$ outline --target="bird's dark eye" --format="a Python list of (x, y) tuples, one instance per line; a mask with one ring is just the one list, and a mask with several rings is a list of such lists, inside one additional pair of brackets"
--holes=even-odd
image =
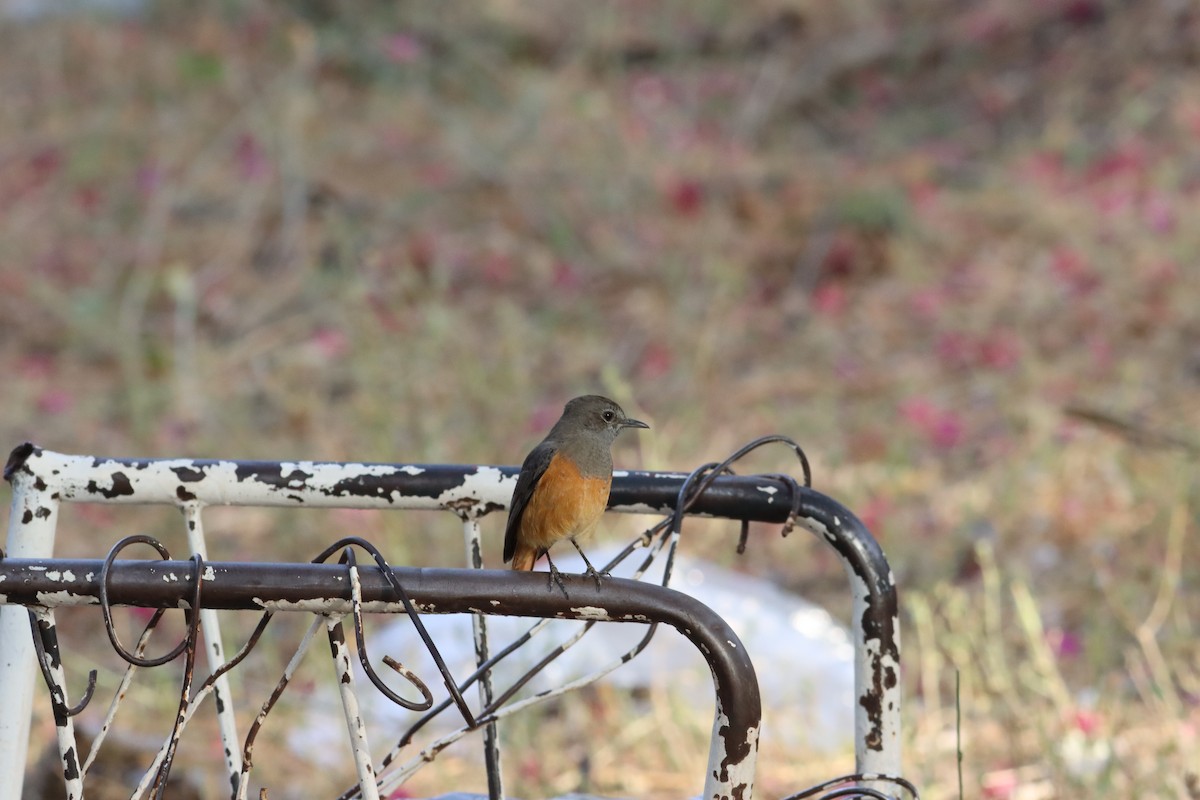
[(611, 422), (614, 420), (615, 416), (614, 412), (610, 410), (607, 410), (602, 413), (602, 417), (605, 422)]

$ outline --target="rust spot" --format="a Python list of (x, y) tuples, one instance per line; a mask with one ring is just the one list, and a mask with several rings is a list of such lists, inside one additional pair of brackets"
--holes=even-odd
[(39, 519), (46, 519), (50, 517), (52, 513), (51, 508), (39, 506), (37, 510), (34, 512), (34, 516)]
[(22, 516), (22, 524), (29, 524), (33, 519), (33, 513), (30, 509), (26, 509)]
[(176, 495), (179, 500), (185, 502), (195, 500), (197, 496), (188, 490), (183, 485), (177, 486)]

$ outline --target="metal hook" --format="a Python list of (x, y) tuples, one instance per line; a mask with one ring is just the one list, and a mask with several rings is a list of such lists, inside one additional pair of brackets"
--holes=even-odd
[(352, 547), (346, 547), (339, 562), (348, 565), (350, 573), (352, 616), (358, 649), (358, 658), (367, 676), (379, 691), (394, 703), (412, 711), (425, 711), (433, 706), (433, 697), (427, 686), (414, 672), (388, 656), (384, 657), (384, 663), (410, 682), (423, 696), (423, 700), (418, 702), (405, 699), (396, 693), (382, 681), (371, 665), (367, 650), (363, 622), (361, 590), (356, 559)]
[[(61, 658), (54, 623), (48, 620), (40, 620), (33, 610), (28, 610), (32, 636), (38, 664), (46, 684), (51, 693), (51, 701), (59, 706), (54, 689), (55, 683), (47, 658), (47, 650), (51, 655), (50, 661), (61, 665)], [(96, 686), (98, 672), (94, 669), (89, 671), (87, 687), (81, 700), (74, 707), (66, 708), (65, 703), (57, 710), (66, 718), (76, 716), (85, 709), (92, 699)]]
[(458, 688), (436, 645), (425, 627), (415, 606), (395, 576), (390, 566), (380, 551), (371, 543), (360, 537), (344, 537), (328, 547), (314, 559), (312, 563), (321, 563), (338, 550), (352, 545), (359, 547), (371, 554), (382, 574), (404, 606), (407, 613), (442, 676), (444, 684), (469, 727), (475, 727), (476, 720)]

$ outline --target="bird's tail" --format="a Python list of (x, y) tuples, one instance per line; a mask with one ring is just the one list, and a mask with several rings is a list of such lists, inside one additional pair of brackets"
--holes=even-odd
[(516, 547), (512, 558), (511, 567), (514, 570), (532, 571), (539, 552), (534, 548), (518, 543)]

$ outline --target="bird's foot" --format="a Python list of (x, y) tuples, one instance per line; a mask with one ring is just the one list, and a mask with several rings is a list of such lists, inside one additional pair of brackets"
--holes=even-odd
[(582, 574), (590, 575), (595, 581), (598, 589), (601, 585), (601, 577), (607, 577), (609, 573), (602, 573), (597, 571), (573, 537), (570, 541), (576, 549), (586, 565), (586, 571)]
[(589, 562), (584, 573), (583, 574), (591, 576), (595, 582), (598, 589), (601, 585), (601, 577), (610, 577), (609, 573), (597, 571)]
[(558, 588), (562, 591), (565, 597), (569, 598), (561, 573), (554, 565), (547, 552), (546, 557), (549, 569), (548, 590), (552, 591), (556, 583)]

